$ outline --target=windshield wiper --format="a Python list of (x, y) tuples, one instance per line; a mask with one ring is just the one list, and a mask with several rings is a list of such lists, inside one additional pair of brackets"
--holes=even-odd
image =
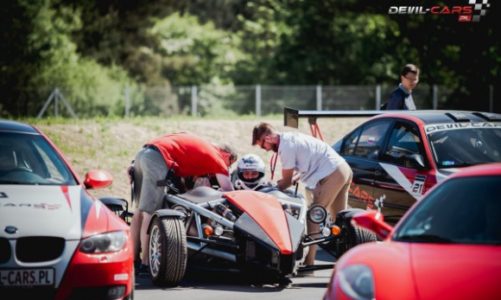
[(432, 242), (439, 243), (455, 243), (451, 239), (431, 234), (422, 234), (420, 235), (405, 235), (397, 237), (395, 240), (399, 241), (420, 242), (429, 242), (434, 243)]

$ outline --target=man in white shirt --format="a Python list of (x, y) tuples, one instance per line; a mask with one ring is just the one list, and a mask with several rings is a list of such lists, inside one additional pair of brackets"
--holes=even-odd
[[(319, 204), (331, 213), (331, 218), (335, 222), (336, 214), (347, 207), (348, 193), (352, 178), (352, 170), (343, 158), (333, 150), (331, 146), (324, 142), (311, 136), (295, 132), (277, 132), (269, 123), (261, 123), (253, 128), (252, 145), (259, 145), (263, 150), (276, 152), (281, 157), (282, 171), (282, 178), (276, 182), (281, 191), (293, 185), (293, 177), (295, 170), (298, 174), (300, 179), (313, 194), (313, 204)], [(314, 265), (316, 253), (316, 246), (311, 246), (305, 261), (305, 265)], [(319, 225), (308, 222), (308, 234), (319, 233)]]

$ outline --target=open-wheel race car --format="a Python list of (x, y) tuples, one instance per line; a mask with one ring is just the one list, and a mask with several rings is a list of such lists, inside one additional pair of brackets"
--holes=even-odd
[[(155, 284), (177, 284), (184, 276), (187, 263), (198, 263), (210, 260), (245, 271), (259, 271), (260, 276), (268, 276), (272, 280), (279, 281), (300, 271), (299, 265), (304, 259), (309, 244), (331, 244), (331, 252), (335, 255), (342, 252), (358, 243), (372, 239), (365, 237), (368, 233), (353, 228), (347, 219), (355, 212), (345, 211), (337, 220), (337, 224), (328, 224), (326, 210), (318, 205), (308, 210), (304, 198), (293, 193), (280, 192), (277, 188), (270, 186), (258, 192), (246, 190), (227, 192), (221, 192), (208, 187), (199, 187), (182, 194), (165, 193), (166, 208), (155, 212), (149, 228), (150, 236), (150, 272)], [(314, 222), (324, 224), (322, 232), (311, 235), (306, 234), (306, 222), (307, 218)]]
[[(361, 210), (353, 209), (340, 212), (332, 225), (326, 210), (320, 206), (313, 206), (308, 209), (305, 199), (294, 191), (280, 191), (274, 186), (265, 186), (260, 191), (244, 190), (222, 192), (209, 187), (201, 186), (184, 193), (178, 193), (168, 174), (167, 179), (157, 183), (165, 188), (164, 207), (154, 213), (148, 229), (150, 235), (149, 248), (150, 272), (153, 282), (158, 285), (177, 285), (184, 277), (188, 266), (195, 268), (199, 266), (241, 271), (275, 283), (287, 282), (288, 278), (306, 270), (332, 268), (334, 264), (326, 264), (304, 267), (302, 263), (310, 245), (318, 244), (326, 249), (332, 256), (338, 257), (347, 250), (357, 244), (376, 240), (376, 236), (366, 230), (355, 228), (350, 223), (351, 217)], [(307, 234), (306, 223), (308, 219), (321, 225), (321, 231), (314, 234)]]

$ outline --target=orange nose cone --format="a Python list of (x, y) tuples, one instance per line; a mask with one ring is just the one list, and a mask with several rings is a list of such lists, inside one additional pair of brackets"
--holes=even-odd
[(335, 236), (339, 235), (341, 232), (341, 228), (339, 226), (335, 225), (334, 224), (331, 228), (331, 234)]

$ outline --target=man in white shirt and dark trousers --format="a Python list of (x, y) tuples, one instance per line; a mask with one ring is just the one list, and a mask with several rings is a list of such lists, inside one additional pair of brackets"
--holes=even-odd
[[(261, 123), (253, 128), (252, 145), (259, 145), (263, 150), (276, 152), (280, 156), (282, 168), (282, 178), (277, 181), (279, 189), (284, 190), (292, 185), (294, 172), (298, 172), (299, 178), (313, 194), (313, 204), (322, 205), (331, 215), (332, 221), (335, 221), (336, 214), (347, 207), (348, 193), (352, 178), (352, 170), (343, 158), (325, 142), (311, 136), (296, 132), (277, 132), (269, 123)], [(314, 264), (317, 246), (312, 245), (308, 253), (305, 262), (306, 266)], [(308, 233), (318, 233), (320, 225), (308, 222)]]

